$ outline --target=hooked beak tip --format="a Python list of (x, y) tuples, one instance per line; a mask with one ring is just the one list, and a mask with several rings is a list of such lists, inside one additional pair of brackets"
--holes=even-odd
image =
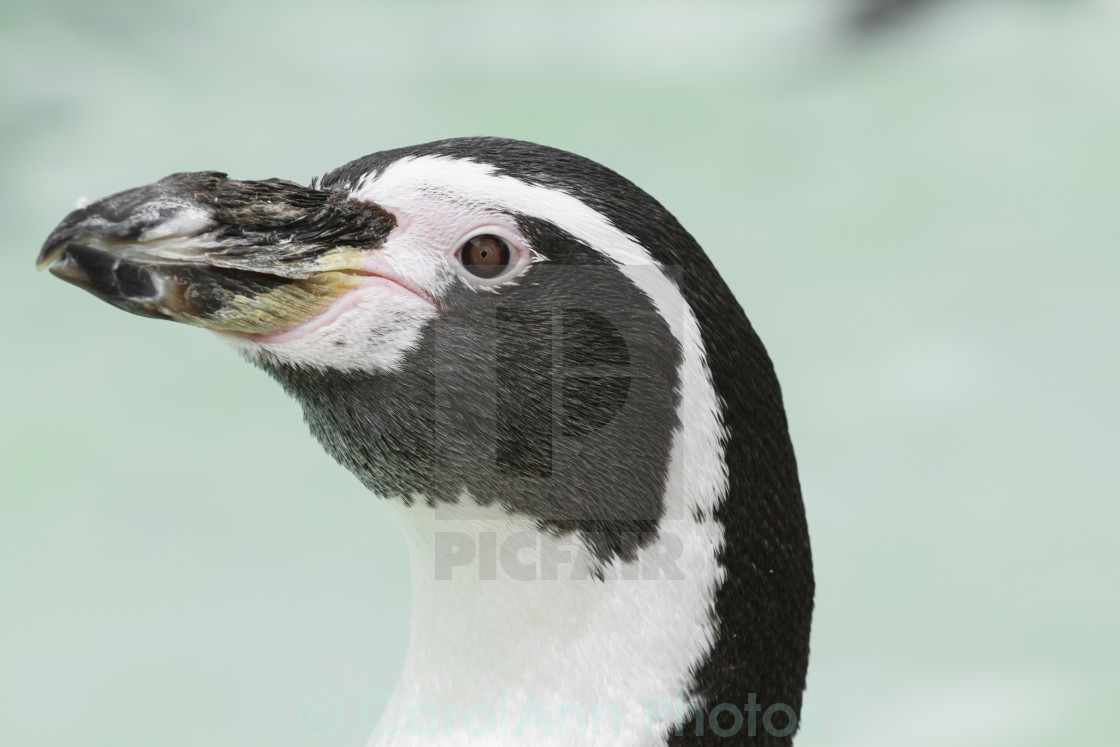
[(63, 253), (65, 249), (65, 242), (57, 242), (53, 244), (49, 243), (45, 244), (36, 260), (35, 266), (36, 270), (41, 272), (51, 266)]

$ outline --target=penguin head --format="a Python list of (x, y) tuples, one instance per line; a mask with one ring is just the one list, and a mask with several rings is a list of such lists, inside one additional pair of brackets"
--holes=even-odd
[(679, 427), (680, 381), (686, 304), (679, 288), (684, 265), (707, 258), (669, 213), (641, 189), (601, 165), (568, 153), (520, 141), (473, 137), (372, 154), (335, 170), (307, 188), (283, 180), (236, 181), (217, 171), (180, 174), (100, 200), (70, 214), (49, 237), (39, 258), (53, 273), (128, 311), (210, 327), (301, 401), (312, 431), (330, 453), (376, 494), (408, 503), (448, 504), (469, 501), (531, 519), (553, 531), (578, 533), (599, 558), (629, 557), (653, 536), (664, 511), (674, 433)]

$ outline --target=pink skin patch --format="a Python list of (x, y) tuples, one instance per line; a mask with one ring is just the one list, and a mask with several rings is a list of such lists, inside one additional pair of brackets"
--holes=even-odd
[(259, 343), (271, 344), (288, 342), (308, 335), (331, 326), (349, 311), (361, 305), (367, 293), (376, 293), (383, 297), (397, 296), (406, 304), (412, 306), (421, 304), (438, 313), (438, 302), (424, 288), (395, 270), (379, 253), (373, 252), (365, 260), (357, 273), (361, 278), (358, 286), (347, 291), (323, 311), (312, 319), (280, 332), (262, 334), (242, 333), (229, 333), (236, 336)]

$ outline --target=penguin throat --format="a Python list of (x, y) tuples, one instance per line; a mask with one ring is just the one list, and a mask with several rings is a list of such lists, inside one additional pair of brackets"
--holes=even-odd
[(594, 745), (657, 745), (688, 713), (695, 669), (711, 650), (716, 632), (712, 614), (715, 590), (710, 571), (714, 552), (709, 529), (693, 518), (663, 521), (659, 537), (630, 560), (602, 565), (578, 534), (558, 536), (494, 507), (463, 501), (451, 508), (416, 502), (408, 507), (393, 501), (388, 505), (409, 538), (413, 594), (411, 640), (404, 671), (374, 731), (371, 745), (453, 744), (516, 745), (587, 743)]

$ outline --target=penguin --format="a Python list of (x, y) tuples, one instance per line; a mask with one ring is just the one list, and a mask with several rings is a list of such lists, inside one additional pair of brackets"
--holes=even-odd
[(206, 327), (274, 379), (301, 405), (310, 431), (326, 451), (386, 505), (410, 542), (411, 636), (403, 672), (370, 736), (375, 745), (790, 745), (798, 728), (808, 663), (814, 584), (809, 535), (779, 382), (763, 344), (707, 254), (664, 206), (624, 177), (587, 158), (530, 142), (472, 136), (377, 152), (338, 167), (305, 186), (287, 180), (239, 181), (215, 171), (181, 173), (89, 203), (66, 216), (44, 242), (37, 265), (124, 311)]

